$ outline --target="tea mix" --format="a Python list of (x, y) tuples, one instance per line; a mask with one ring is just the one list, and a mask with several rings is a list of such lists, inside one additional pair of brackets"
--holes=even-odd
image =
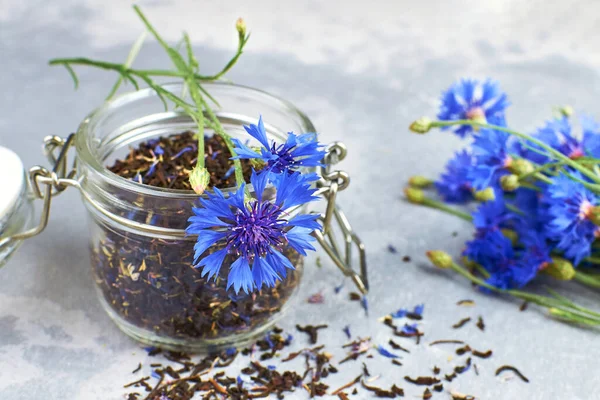
[[(370, 338), (356, 338), (336, 348), (322, 344), (284, 353), (299, 341), (318, 344), (317, 330), (328, 329), (326, 324), (316, 325), (297, 325), (296, 330), (309, 336), (296, 339), (290, 334), (285, 334), (280, 328), (275, 328), (248, 348), (238, 351), (233, 348), (192, 361), (192, 357), (184, 353), (162, 352), (163, 357), (177, 365), (164, 365), (160, 362), (149, 364), (153, 372), (124, 386), (138, 390), (128, 394), (130, 400), (168, 400), (282, 398), (299, 391), (308, 397), (336, 396), (342, 400), (353, 398), (395, 398), (416, 395), (424, 399), (441, 398), (467, 400), (477, 400), (475, 396), (459, 393), (444, 386), (472, 370), (475, 376), (479, 376), (479, 370), (473, 359), (488, 359), (492, 357), (492, 350), (482, 351), (476, 350), (462, 340), (452, 339), (443, 339), (430, 342), (428, 346), (460, 346), (451, 352), (462, 358), (448, 367), (431, 366), (431, 375), (415, 376), (405, 375), (403, 381), (411, 387), (402, 387), (398, 381), (386, 387), (375, 383), (381, 376), (372, 376), (367, 364), (374, 357), (373, 350), (399, 368), (405, 368), (394, 351), (401, 351), (414, 357), (419, 343), (413, 342), (411, 350), (390, 339), (388, 343), (392, 351), (387, 350), (382, 346), (374, 346)], [(412, 310), (401, 309), (381, 319), (384, 325), (393, 328), (393, 333), (416, 330), (424, 337), (425, 333), (410, 325), (401, 328), (390, 320), (405, 318), (409, 320), (423, 320), (423, 306), (419, 305)], [(346, 363), (355, 361), (361, 358), (360, 374), (336, 388), (325, 382), (330, 375), (338, 373), (340, 368), (351, 368)], [(505, 365), (496, 369), (495, 376), (510, 371), (527, 383), (529, 379), (513, 366)], [(287, 368), (287, 362), (304, 357), (303, 367)], [(335, 357), (332, 353), (340, 350), (345, 351), (347, 355), (334, 365)], [(157, 355), (160, 350), (151, 347), (148, 354)], [(141, 373), (139, 364), (134, 373)], [(241, 361), (236, 363), (236, 368), (232, 367), (234, 360)], [(407, 338), (407, 347), (412, 343)], [(269, 365), (276, 360), (278, 365)], [(444, 361), (450, 362), (450, 357)]]
[[(107, 304), (118, 316), (134, 326), (152, 332), (156, 335), (176, 339), (216, 339), (250, 331), (267, 323), (288, 300), (298, 285), (302, 272), (302, 259), (297, 252), (288, 247), (282, 249), (282, 253), (294, 264), (297, 270), (290, 270), (286, 278), (271, 288), (265, 288), (258, 293), (244, 294), (226, 290), (226, 268), (215, 281), (202, 278), (200, 270), (194, 268), (194, 240), (166, 240), (106, 228), (100, 241), (92, 244), (92, 262), (94, 276)], [(189, 189), (188, 171), (195, 165), (197, 154), (197, 143), (191, 131), (151, 140), (132, 148), (125, 159), (116, 161), (109, 169), (118, 175), (152, 186), (185, 190)], [(222, 138), (217, 135), (205, 139), (205, 158), (212, 186), (222, 188), (235, 185), (231, 155)], [(245, 178), (249, 180), (250, 166), (245, 159), (242, 163)], [(145, 216), (133, 214), (126, 216), (131, 220), (145, 222)], [(185, 228), (186, 216), (181, 216), (181, 229)], [(162, 221), (172, 228), (174, 221)], [(224, 263), (232, 262), (229, 256)]]

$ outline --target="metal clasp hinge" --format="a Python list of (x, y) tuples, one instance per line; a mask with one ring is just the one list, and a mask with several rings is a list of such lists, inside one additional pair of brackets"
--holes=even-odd
[[(347, 276), (351, 277), (359, 291), (363, 294), (367, 294), (369, 287), (368, 280), (365, 245), (354, 232), (346, 216), (336, 203), (337, 194), (348, 187), (351, 178), (345, 171), (332, 170), (332, 166), (344, 159), (347, 153), (347, 147), (342, 142), (334, 142), (325, 149), (327, 153), (324, 158), (320, 173), (320, 178), (317, 182), (318, 189), (316, 194), (323, 196), (327, 201), (325, 212), (319, 218), (323, 227), (323, 231), (315, 231), (314, 235), (320, 244), (337, 267)], [(336, 239), (332, 223), (335, 221), (343, 237), (343, 253)], [(353, 248), (358, 250), (359, 268), (358, 273), (353, 267)]]
[[(18, 233), (0, 240), (0, 247), (11, 241), (28, 239), (41, 233), (46, 227), (48, 222), (52, 197), (62, 193), (67, 187), (72, 186), (79, 187), (79, 182), (74, 179), (76, 172), (76, 166), (74, 161), (72, 168), (68, 170), (68, 165), (67, 154), (73, 143), (75, 135), (71, 134), (66, 139), (56, 136), (49, 136), (44, 139), (44, 152), (53, 167), (51, 171), (42, 166), (34, 166), (29, 171), (29, 182), (35, 197), (44, 201), (40, 218), (38, 225), (23, 232)], [(46, 186), (42, 191), (42, 185)], [(58, 151), (58, 155), (54, 154)]]

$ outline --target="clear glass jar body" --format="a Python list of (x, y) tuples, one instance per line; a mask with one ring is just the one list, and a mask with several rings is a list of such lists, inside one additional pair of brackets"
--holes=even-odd
[[(204, 351), (241, 344), (269, 329), (296, 294), (302, 274), (302, 257), (291, 249), (282, 249), (297, 268), (274, 288), (250, 294), (226, 289), (228, 267), (235, 260), (228, 256), (222, 266), (220, 279), (209, 281), (201, 277), (201, 271), (193, 267), (193, 248), (196, 237), (186, 237), (184, 231), (193, 205), (197, 205), (197, 195), (184, 191), (152, 187), (134, 182), (113, 174), (106, 167), (116, 158), (121, 158), (138, 142), (195, 129), (192, 120), (182, 113), (164, 110), (164, 105), (152, 90), (143, 90), (119, 97), (94, 112), (81, 124), (76, 137), (78, 171), (84, 202), (90, 215), (90, 246), (92, 270), (100, 300), (110, 316), (123, 331), (143, 343), (179, 350)], [(267, 134), (280, 142), (287, 131), (304, 132), (315, 131), (310, 121), (291, 104), (258, 90), (230, 84), (212, 83), (203, 86), (221, 105), (213, 110), (230, 136), (248, 139), (242, 125), (254, 122), (261, 114), (266, 122)], [(175, 93), (181, 93), (181, 84), (171, 84), (164, 87)]]

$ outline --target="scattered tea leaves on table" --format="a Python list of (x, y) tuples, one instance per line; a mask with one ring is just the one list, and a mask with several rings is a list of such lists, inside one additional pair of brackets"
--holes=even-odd
[(511, 371), (515, 373), (520, 379), (527, 383), (529, 383), (529, 379), (521, 373), (518, 369), (513, 366), (507, 365), (503, 365), (496, 370), (495, 376), (499, 376), (501, 374), (506, 371)]
[(457, 329), (461, 328), (462, 327), (467, 324), (467, 323), (471, 321), (471, 318), (469, 317), (467, 317), (462, 319), (453, 325), (452, 324), (452, 328)]
[(327, 328), (329, 326), (325, 324), (321, 324), (323, 325), (312, 326), (314, 325), (308, 325), (304, 326), (296, 325), (296, 329), (301, 332), (305, 333), (309, 335), (310, 343), (312, 344), (316, 344), (318, 340), (318, 330)]
[(480, 315), (476, 324), (476, 325), (481, 331), (485, 331), (485, 324), (482, 317)]
[(426, 388), (424, 391), (422, 398), (425, 400), (427, 400), (431, 399), (433, 395), (429, 389), (430, 388)]

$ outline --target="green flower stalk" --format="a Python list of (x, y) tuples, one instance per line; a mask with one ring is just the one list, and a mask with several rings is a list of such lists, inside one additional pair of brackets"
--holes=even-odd
[[(77, 89), (79, 80), (72, 67), (77, 66), (88, 66), (113, 71), (119, 74), (119, 80), (111, 90), (108, 99), (112, 98), (122, 82), (131, 83), (136, 90), (140, 90), (140, 84), (144, 83), (155, 91), (167, 110), (169, 101), (189, 115), (197, 126), (198, 154), (196, 167), (190, 174), (190, 182), (197, 192), (206, 189), (208, 172), (205, 168), (204, 151), (204, 136), (205, 128), (210, 128), (218, 135), (222, 137), (233, 157), (237, 156), (230, 136), (226, 133), (218, 119), (208, 104), (206, 98), (218, 105), (215, 99), (202, 87), (202, 83), (219, 80), (233, 67), (241, 55), (249, 38), (246, 25), (243, 19), (238, 19), (236, 23), (236, 29), (238, 33), (238, 44), (237, 51), (227, 64), (220, 71), (213, 75), (200, 75), (199, 70), (199, 63), (193, 53), (190, 39), (187, 34), (182, 35), (186, 54), (181, 54), (179, 50), (171, 46), (161, 37), (142, 12), (138, 6), (133, 6), (134, 10), (145, 26), (147, 30), (159, 43), (173, 63), (174, 69), (135, 69), (130, 66), (142, 45), (143, 39), (136, 42), (126, 62), (122, 64), (84, 58), (59, 58), (50, 60), (49, 65), (63, 65), (71, 75)], [(181, 79), (190, 98), (191, 104), (183, 95), (178, 96), (165, 89), (153, 79), (166, 77)], [(240, 159), (235, 159), (234, 164), (236, 181), (239, 188), (244, 182)]]
[(428, 257), (436, 267), (451, 270), (466, 278), (473, 283), (479, 286), (494, 292), (507, 295), (545, 307), (549, 310), (549, 314), (567, 322), (595, 326), (600, 325), (600, 313), (591, 310), (578, 305), (550, 290), (551, 296), (547, 296), (539, 295), (519, 290), (508, 290), (500, 289), (475, 276), (466, 269), (453, 261), (450, 255), (443, 251), (436, 250), (427, 252)]

